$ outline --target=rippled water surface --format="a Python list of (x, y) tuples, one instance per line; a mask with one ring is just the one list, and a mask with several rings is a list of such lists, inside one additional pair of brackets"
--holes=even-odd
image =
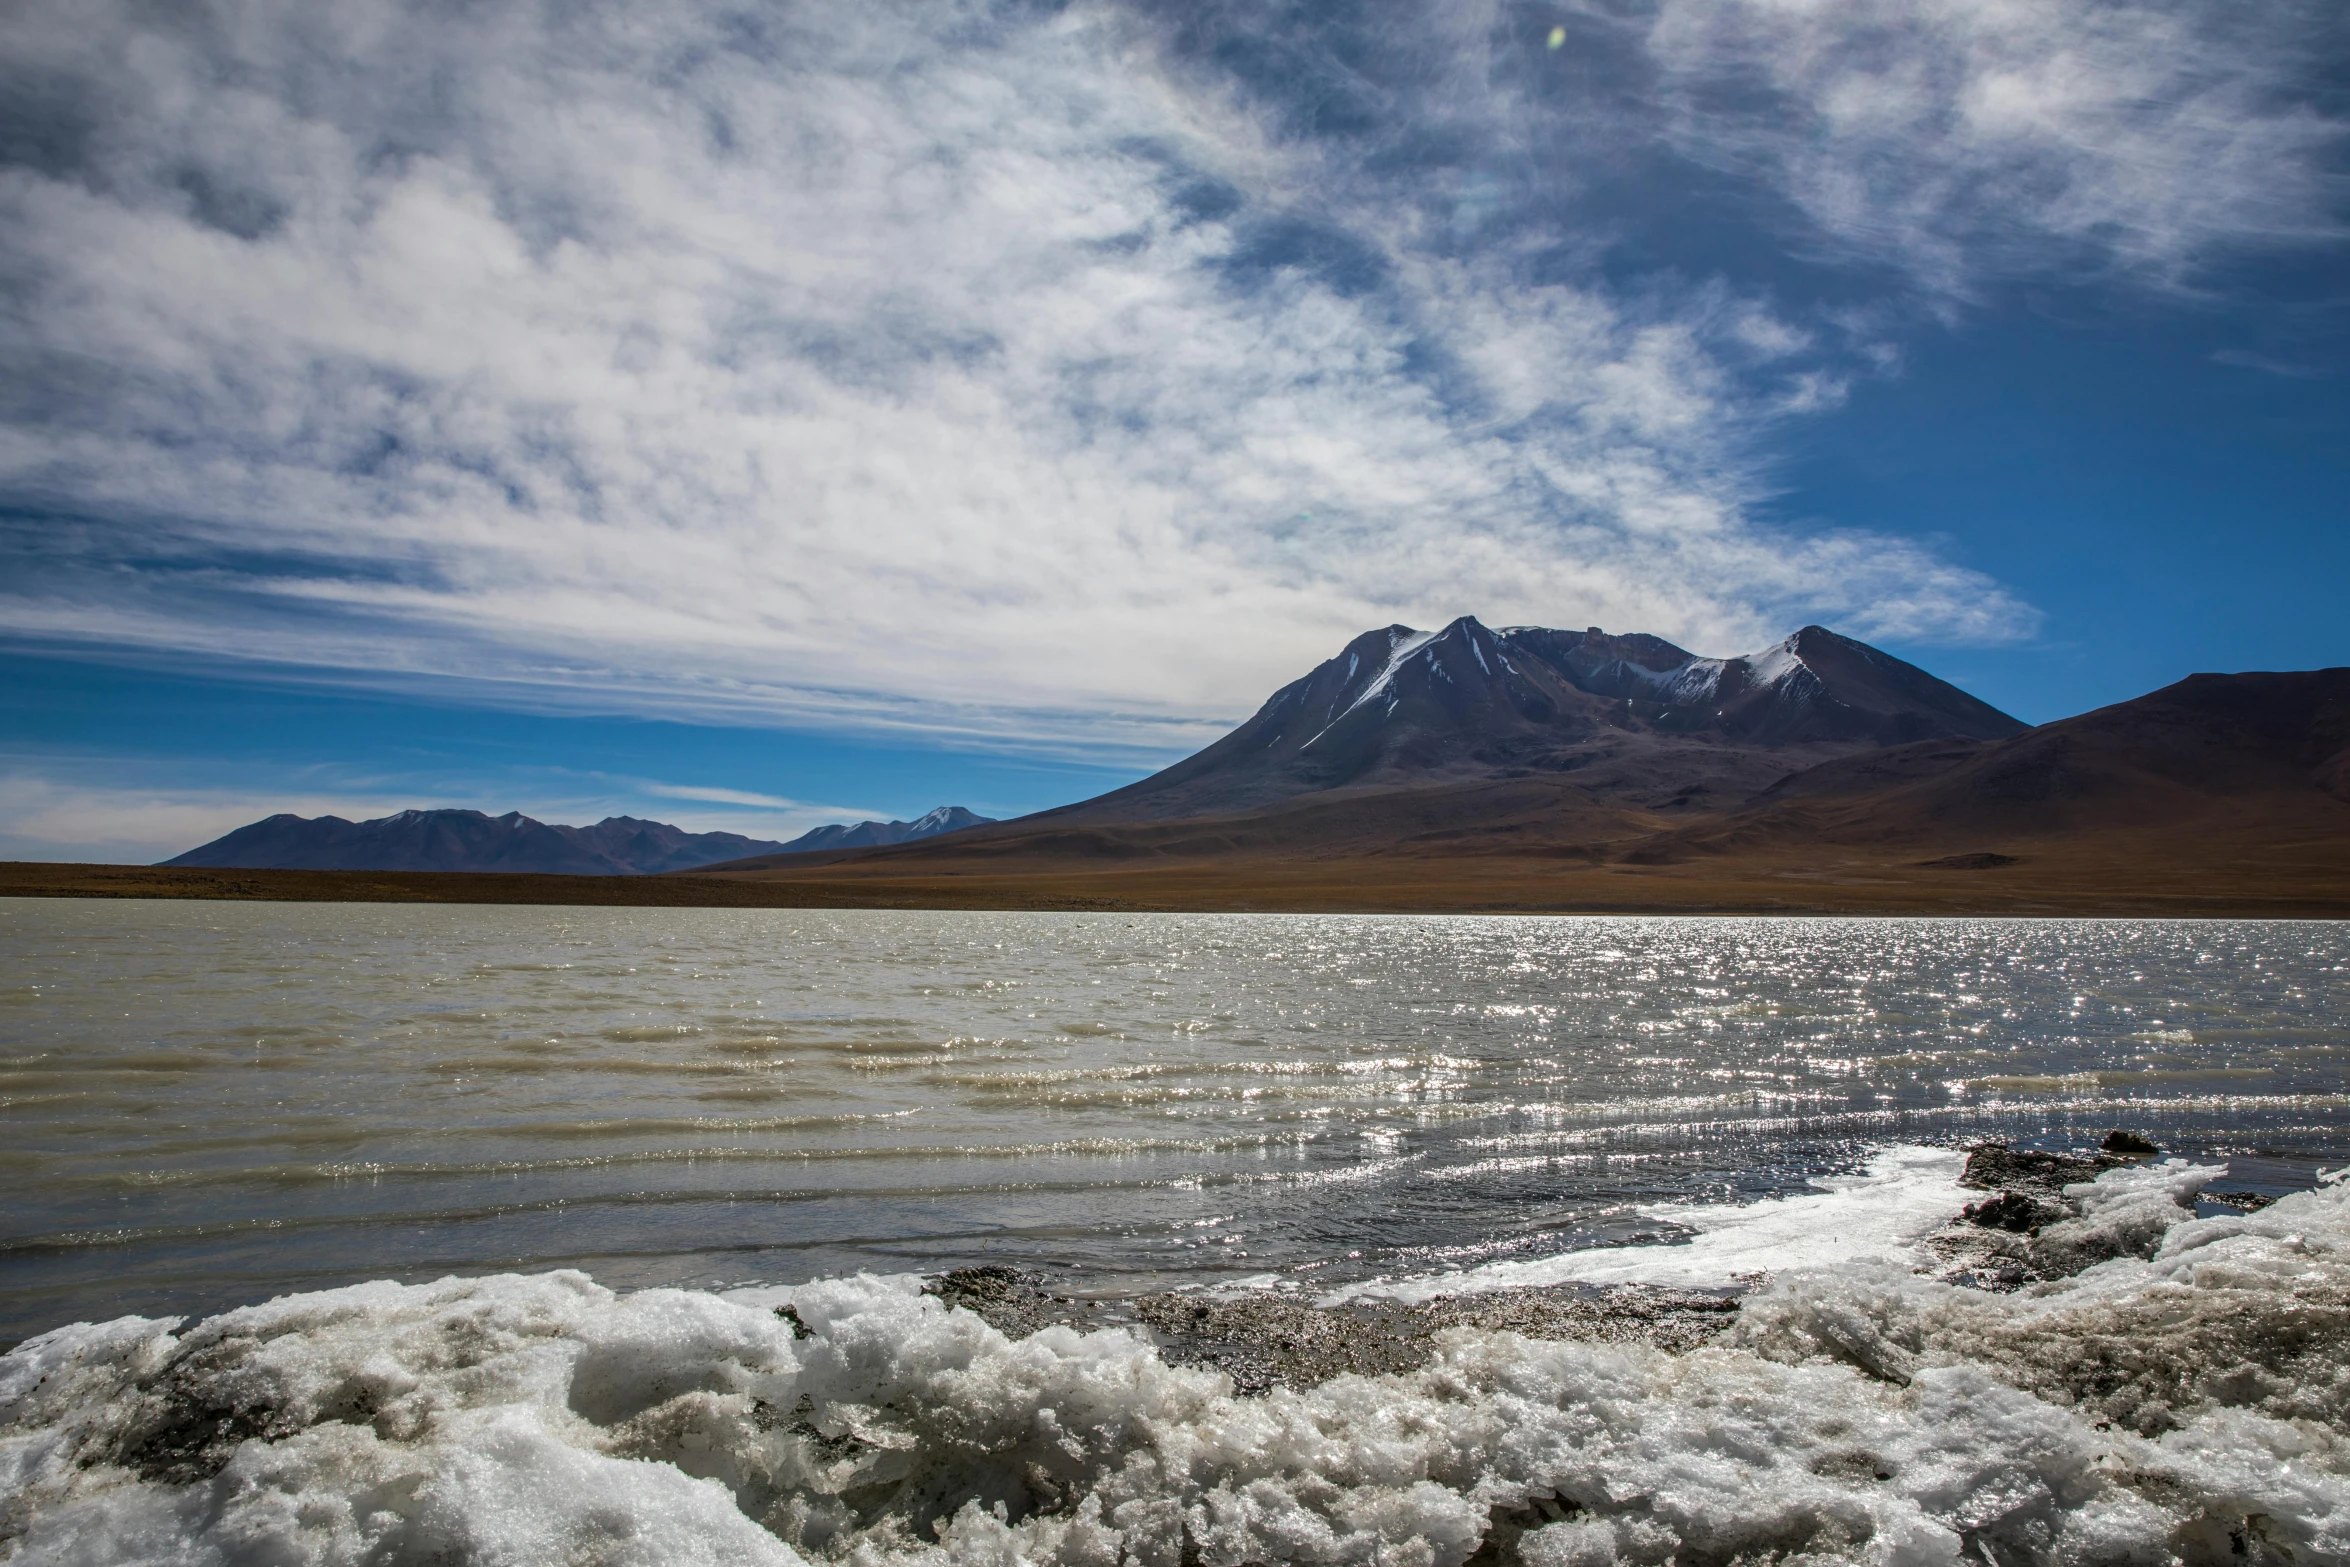
[(2001, 1135), (2068, 1145), (2128, 1124), (2182, 1151), (2230, 1158), (2233, 1184), (2281, 1190), (2350, 1155), (2350, 928), (2310, 923), (1104, 915), (0, 901), (0, 1340), (77, 1318), (202, 1309), (360, 1278), (582, 1266), (610, 1285), (731, 1284), (1000, 1261), (1046, 1270), (1078, 1289), (1135, 1289), (1273, 1273), (1331, 1285), (1605, 1243), (1644, 1233), (1636, 1205), (1782, 1191), (1885, 1143)]

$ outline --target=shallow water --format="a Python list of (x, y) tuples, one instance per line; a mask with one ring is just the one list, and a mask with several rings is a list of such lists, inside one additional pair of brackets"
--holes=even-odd
[(1656, 1204), (1749, 1201), (1860, 1167), (1883, 1145), (2001, 1136), (2071, 1145), (2123, 1124), (2232, 1171), (2221, 1185), (2288, 1191), (2350, 1155), (2350, 929), (2332, 924), (2236, 922), (1236, 916), (565, 909), (0, 900), (0, 1341), (76, 1319), (199, 1311), (357, 1280), (581, 1267), (605, 1285), (726, 1287), (1007, 1261), (1096, 1292), (1277, 1279), (1320, 1292), (1660, 1235)]

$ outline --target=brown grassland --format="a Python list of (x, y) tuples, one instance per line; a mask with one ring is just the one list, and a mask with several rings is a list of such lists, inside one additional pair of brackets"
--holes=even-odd
[(1634, 864), (1549, 852), (1063, 856), (906, 856), (880, 851), (801, 868), (635, 877), (200, 869), (27, 863), (0, 863), (0, 896), (636, 906), (1237, 911), (2140, 916), (2350, 918), (2350, 835), (2281, 835), (2252, 824), (2212, 823), (2202, 833), (2120, 832), (1930, 854), (1899, 846), (1771, 845), (1733, 855), (1705, 853), (1666, 863)]

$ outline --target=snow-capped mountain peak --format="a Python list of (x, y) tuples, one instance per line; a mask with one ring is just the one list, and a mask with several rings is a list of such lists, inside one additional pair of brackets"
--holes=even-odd
[[(1996, 739), (2026, 727), (1912, 665), (1813, 625), (1757, 653), (1727, 658), (1702, 657), (1656, 636), (1515, 626), (1496, 631), (1465, 615), (1432, 632), (1397, 624), (1362, 634), (1330, 660), (1278, 691), (1248, 723), (1184, 763), (1072, 811), (1105, 815), (1113, 809), (1159, 818), (1243, 808), (1320, 790), (1551, 772), (1603, 781), (1593, 762), (1623, 763), (1628, 748), (1680, 747), (1682, 775), (1716, 780), (1698, 792), (1747, 777), (1769, 784), (1796, 762), (1861, 747), (1927, 738)], [(1641, 764), (1640, 777), (1671, 776), (1669, 769)]]

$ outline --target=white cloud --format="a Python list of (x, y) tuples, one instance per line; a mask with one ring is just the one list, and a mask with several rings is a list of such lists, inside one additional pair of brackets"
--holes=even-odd
[[(693, 832), (730, 832), (761, 839), (787, 841), (819, 826), (893, 819), (888, 811), (870, 807), (831, 805), (740, 790), (613, 779), (614, 793), (602, 799), (597, 814), (651, 814)], [(646, 802), (682, 801), (739, 808), (732, 810), (679, 810)], [(587, 821), (586, 811), (575, 801), (569, 820)]]
[[(1781, 422), (1836, 403), (1848, 375), (1814, 329), (1712, 287), (1629, 305), (1596, 284), (1532, 283), (1506, 247), (1466, 260), (1355, 172), (1163, 59), (1124, 12), (1081, 4), (1048, 15), (951, 4), (728, 10), (696, 1), (463, 9), (246, 0), (201, 12), (95, 0), (31, 0), (0, 49), (50, 96), (33, 149), (0, 173), (0, 275), (22, 303), (0, 344), (19, 388), (0, 427), (0, 492), (71, 518), (24, 546), (0, 625), (19, 634), (533, 687), (636, 712), (746, 715), (1066, 748), (1191, 745), (1365, 626), (1453, 616), (1648, 629), (1713, 653), (1749, 649), (1807, 618), (1885, 639), (2002, 641), (2035, 629), (2031, 607), (1920, 542), (1859, 532), (1799, 535), (1756, 525), (1760, 457)], [(2085, 131), (2128, 119), (2069, 74), (2039, 120), (1988, 67), (1952, 80), (1851, 55), (1845, 32), (1877, 11), (1754, 0), (1713, 28), (1668, 5), (1654, 47), (1686, 80), (1744, 61), (1834, 129), (1817, 163), (1747, 140), (1840, 233), (1877, 209), (1837, 171), (1960, 105), (1968, 141), (1925, 157), (1942, 181), (1895, 225), (1925, 251), (2014, 147), (2094, 145), (2133, 169), (2151, 159)], [(2149, 255), (2272, 207), (2123, 195)], [(1998, 7), (1999, 23), (1934, 12), (1908, 32), (1978, 62), (2048, 29)], [(2035, 197), (2026, 219), (2103, 236), (2119, 221)], [(2176, 106), (2174, 132), (2248, 110), (2218, 87)], [(1264, 236), (1276, 217), (1304, 236), (1284, 265)], [(1462, 50), (1491, 46), (1491, 17), (1461, 21)]]
[(2188, 283), (2200, 267), (2251, 247), (2341, 238), (2343, 184), (2334, 161), (2345, 127), (2323, 111), (2321, 73), (2339, 60), (2313, 45), (2339, 22), (2323, 4), (2212, 5), (2202, 0), (1663, 0), (1646, 38), (1664, 74), (1677, 144), (1692, 157), (1774, 180), (1836, 244), (1911, 270), (1935, 288), (1966, 294), (1989, 272), (2057, 266), (2123, 269), (2169, 283)]
[(747, 806), (760, 806), (786, 810), (803, 810), (808, 808), (800, 802), (781, 797), (740, 790), (652, 783), (641, 785), (644, 793), (661, 798)]
[(332, 793), (118, 787), (81, 784), (68, 779), (27, 772), (0, 772), (0, 859), (102, 863), (147, 863), (176, 855), (251, 822), (285, 811), (306, 816), (337, 815), (354, 820), (389, 814), (411, 807), (429, 808), (456, 802)]

